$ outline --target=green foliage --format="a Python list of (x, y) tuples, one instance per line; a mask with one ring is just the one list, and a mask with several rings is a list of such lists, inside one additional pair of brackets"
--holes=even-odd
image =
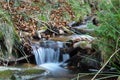
[(75, 16), (75, 20), (79, 21), (77, 20), (83, 20), (84, 16), (90, 13), (91, 12), (90, 9), (89, 5), (86, 3), (82, 3), (82, 1), (78, 0), (68, 0), (68, 1), (70, 4), (73, 10), (73, 13), (74, 11), (76, 18)]
[(0, 54), (1, 56), (0, 57), (5, 58), (3, 59), (8, 59), (12, 57), (12, 53), (13, 47), (15, 40), (19, 41), (19, 37), (17, 35), (15, 31), (15, 28), (14, 27), (10, 16), (9, 13), (1, 9), (0, 12), (0, 40), (3, 42), (0, 42), (1, 49), (0, 47), (1, 53)]
[[(119, 48), (120, 48), (120, 9), (118, 9), (118, 8), (120, 4), (119, 0), (112, 0), (108, 1), (106, 0), (102, 0), (101, 4), (100, 2), (99, 5), (100, 10), (97, 14), (99, 18), (100, 22), (100, 26), (97, 28), (96, 33), (95, 33), (98, 38), (99, 42), (98, 40), (99, 43), (98, 44), (103, 53), (104, 59), (105, 62), (111, 55), (115, 51)], [(116, 57), (115, 55), (114, 57), (111, 61), (120, 63), (120, 58), (119, 56), (120, 50), (117, 55), (116, 53)]]
[(10, 20), (10, 18), (8, 14), (1, 10), (0, 11), (0, 18), (1, 16), (0, 25), (0, 29), (1, 35), (4, 39), (4, 43), (7, 49), (8, 55), (9, 56), (10, 55), (12, 51), (13, 43), (14, 42), (13, 39), (13, 29), (14, 31), (12, 23)]
[(22, 75), (27, 75), (36, 74), (40, 74), (44, 72), (44, 70), (38, 69), (28, 69), (24, 71), (23, 70)]
[(0, 79), (7, 79), (11, 77), (13, 73), (14, 72), (10, 70), (6, 70), (4, 71), (0, 71)]

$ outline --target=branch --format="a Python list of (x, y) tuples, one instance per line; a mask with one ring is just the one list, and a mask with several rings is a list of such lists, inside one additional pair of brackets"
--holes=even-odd
[(1, 57), (0, 56), (0, 61), (7, 62), (13, 62), (20, 61), (27, 58), (31, 57), (33, 55), (26, 55), (28, 56), (24, 56), (16, 59), (5, 59)]
[(106, 62), (99, 71), (95, 74), (91, 80), (95, 80), (95, 79), (100, 72), (102, 71), (112, 58), (116, 53), (120, 51), (120, 48), (114, 52)]

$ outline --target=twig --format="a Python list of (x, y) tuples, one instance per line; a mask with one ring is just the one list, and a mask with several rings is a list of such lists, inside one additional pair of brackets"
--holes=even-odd
[(7, 5), (10, 12), (12, 12), (10, 5), (10, 1), (8, 0), (7, 1)]
[(41, 20), (35, 18), (31, 16), (29, 17), (32, 18), (37, 21), (42, 23), (43, 25), (47, 27), (48, 30), (54, 33), (58, 34), (60, 33), (56, 32), (53, 30), (49, 28), (49, 24), (48, 23)]
[(49, 28), (49, 24), (43, 21), (40, 22), (44, 24), (43, 25), (47, 27), (48, 30), (54, 33), (58, 34), (60, 33), (56, 32), (53, 30)]
[[(28, 56), (21, 57), (16, 59), (10, 60), (9, 61), (10, 62), (18, 61), (31, 57), (33, 55), (26, 55)], [(8, 59), (3, 59), (5, 58), (0, 57), (0, 60), (4, 62), (8, 62), (8, 61)]]
[(115, 51), (116, 50), (117, 50), (119, 43), (120, 37), (119, 37), (116, 42), (117, 42), (116, 45)]
[(120, 75), (112, 75), (111, 73), (111, 75), (99, 78), (95, 79), (98, 80), (103, 80), (111, 78), (118, 77)]
[[(82, 80), (83, 77), (95, 75), (97, 73), (78, 73), (78, 76), (72, 79), (73, 80), (79, 80), (81, 78)], [(101, 76), (107, 76), (105, 77), (97, 78), (97, 80), (99, 80), (103, 78), (109, 78), (119, 76), (119, 74), (115, 74), (114, 76), (114, 73), (110, 74), (112, 73), (106, 74), (107, 73), (102, 73), (98, 75)]]
[(90, 80), (95, 80), (95, 79), (97, 76), (104, 68), (109, 62), (114, 55), (118, 52), (120, 51), (120, 48), (114, 52), (106, 62), (102, 67), (95, 75), (96, 76), (92, 76), (94, 77)]

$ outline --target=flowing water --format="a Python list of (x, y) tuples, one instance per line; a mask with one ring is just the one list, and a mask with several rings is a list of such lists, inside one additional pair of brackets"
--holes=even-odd
[(69, 59), (69, 55), (68, 54), (64, 54), (60, 52), (60, 48), (63, 48), (64, 47), (64, 43), (60, 42), (56, 41), (58, 42), (50, 41), (45, 41), (41, 43), (39, 44), (41, 45), (36, 45), (32, 46), (33, 50), (33, 53), (35, 56), (36, 61), (37, 65), (43, 64), (46, 63), (52, 63), (50, 62), (55, 63), (56, 63), (60, 62), (60, 58), (60, 56), (62, 60), (61, 61), (65, 61), (65, 60)]
[(47, 70), (47, 75), (46, 73), (40, 77), (33, 80), (71, 80), (69, 79), (73, 76), (72, 75), (69, 70), (66, 69), (60, 66), (62, 63), (62, 62), (67, 60), (68, 58), (69, 60), (69, 56), (68, 54), (64, 54), (59, 51), (61, 50), (59, 49), (64, 48), (64, 43), (60, 42), (56, 41), (58, 42), (50, 41), (45, 41), (41, 43), (39, 44), (41, 45), (36, 45), (32, 46), (33, 50), (33, 54), (35, 55), (36, 62), (38, 66), (42, 67)]

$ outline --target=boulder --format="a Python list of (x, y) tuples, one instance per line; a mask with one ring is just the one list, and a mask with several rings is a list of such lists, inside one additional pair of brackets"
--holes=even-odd
[(79, 47), (83, 49), (88, 48), (92, 48), (92, 44), (90, 42), (86, 41), (80, 41), (78, 42), (77, 42), (73, 44), (73, 48)]

